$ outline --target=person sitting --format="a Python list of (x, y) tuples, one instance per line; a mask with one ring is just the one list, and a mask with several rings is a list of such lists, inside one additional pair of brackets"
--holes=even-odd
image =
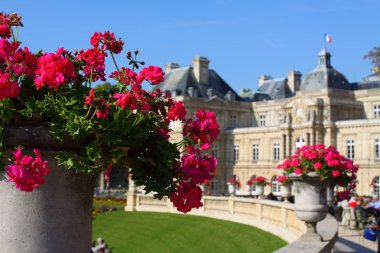
[(99, 237), (97, 240), (97, 243), (98, 245), (92, 248), (92, 251), (95, 253), (104, 253), (106, 248), (107, 248), (107, 247), (103, 238)]

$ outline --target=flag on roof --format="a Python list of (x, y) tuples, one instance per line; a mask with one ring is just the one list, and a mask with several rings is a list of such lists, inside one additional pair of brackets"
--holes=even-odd
[(325, 41), (328, 43), (332, 43), (332, 39), (330, 35), (326, 33), (325, 34)]

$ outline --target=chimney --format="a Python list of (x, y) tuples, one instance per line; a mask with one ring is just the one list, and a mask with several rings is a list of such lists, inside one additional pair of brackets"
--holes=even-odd
[(193, 72), (197, 82), (200, 83), (204, 84), (208, 84), (209, 74), (209, 67), (208, 69), (209, 63), (210, 61), (205, 57), (199, 56), (195, 56), (197, 57), (193, 58)]
[(172, 70), (173, 69), (179, 68), (181, 66), (177, 63), (170, 62), (168, 63), (164, 66), (165, 70), (165, 74), (166, 74)]
[(260, 88), (264, 83), (267, 79), (268, 80), (272, 79), (272, 77), (267, 75), (261, 75), (260, 77), (259, 75), (258, 82)]
[(288, 72), (288, 86), (294, 95), (295, 94), (297, 90), (298, 91), (300, 90), (301, 78), (302, 75), (301, 72), (294, 70), (292, 70)]

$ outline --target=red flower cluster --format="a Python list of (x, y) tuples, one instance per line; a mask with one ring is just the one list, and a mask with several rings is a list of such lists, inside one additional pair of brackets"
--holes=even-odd
[(108, 55), (104, 52), (103, 52), (96, 48), (92, 48), (85, 51), (79, 54), (78, 54), (76, 58), (84, 63), (84, 65), (83, 72), (87, 78), (91, 78), (94, 82), (98, 80), (106, 81), (105, 74), (105, 57)]
[(279, 169), (283, 169), (287, 173), (294, 173), (297, 175), (305, 175), (310, 172), (315, 172), (320, 176), (322, 180), (328, 180), (336, 183), (341, 186), (347, 186), (356, 187), (355, 183), (356, 179), (356, 174), (358, 170), (358, 166), (353, 164), (352, 160), (346, 158), (337, 151), (335, 147), (326, 147), (322, 144), (318, 144), (314, 146), (304, 146), (301, 148), (296, 150), (295, 154), (278, 166)]
[[(215, 134), (216, 130), (219, 134), (219, 125), (217, 124), (215, 115), (211, 112), (205, 112), (203, 109), (200, 113), (198, 110), (196, 114), (197, 118), (196, 123), (191, 125), (190, 128), (188, 124), (192, 122), (190, 121), (181, 120), (185, 123), (184, 130), (190, 136), (194, 136), (193, 130), (198, 135), (203, 137), (202, 148), (197, 148), (196, 146), (190, 145), (186, 147), (188, 154), (182, 157), (182, 164), (179, 169), (179, 173), (183, 175), (183, 177), (177, 186), (177, 191), (172, 193), (169, 197), (178, 210), (185, 213), (189, 212), (193, 208), (198, 208), (204, 205), (201, 203), (202, 191), (199, 186), (201, 184), (206, 180), (212, 180), (216, 171), (217, 160), (211, 156), (202, 156), (202, 150), (206, 150), (209, 146), (216, 138)], [(183, 116), (175, 114), (169, 117), (177, 119)], [(172, 109), (174, 110), (169, 109), (172, 113), (177, 112), (182, 113), (182, 109), (178, 110)], [(208, 131), (211, 127), (215, 131)], [(176, 106), (182, 106), (178, 102)], [(211, 123), (215, 125), (207, 127)], [(196, 145), (198, 142), (193, 140)]]
[(182, 102), (180, 101), (174, 101), (174, 103), (172, 107), (170, 107), (166, 115), (167, 117), (170, 121), (181, 120), (181, 121), (185, 118), (186, 114), (186, 110)]
[(155, 85), (161, 83), (163, 80), (164, 82), (164, 73), (163, 73), (161, 68), (157, 66), (150, 66), (141, 70), (138, 77), (137, 76), (137, 81), (140, 85), (143, 81), (144, 80), (148, 81), (153, 85)]
[(1, 69), (0, 71), (0, 100), (10, 97), (17, 97), (20, 90), (17, 81), (14, 81), (10, 79), (10, 74), (8, 73), (2, 73)]
[(61, 86), (66, 84), (70, 81), (76, 78), (75, 68), (72, 62), (61, 54), (66, 51), (62, 49), (58, 49), (56, 53), (47, 53), (41, 56), (38, 60), (38, 66), (36, 71), (37, 77), (34, 83), (37, 90), (38, 90), (44, 86), (48, 86), (48, 88), (56, 90)]
[(14, 165), (7, 165), (7, 173), (9, 177), (8, 182), (14, 182), (16, 187), (17, 188), (23, 191), (30, 192), (37, 186), (45, 183), (44, 177), (49, 174), (50, 170), (48, 166), (48, 161), (41, 161), (41, 154), (38, 149), (34, 149), (35, 158), (27, 155), (23, 155), (21, 150), (17, 150), (13, 153), (14, 157)]
[(112, 53), (119, 54), (123, 49), (124, 42), (119, 38), (117, 41), (113, 33), (107, 31), (103, 33), (95, 32), (93, 36), (91, 37), (90, 42), (93, 47), (98, 48), (99, 48), (99, 44), (102, 44), (100, 48), (105, 51), (108, 50)]
[(110, 77), (115, 79), (116, 80), (120, 83), (124, 85), (136, 85), (137, 83), (137, 73), (132, 70), (128, 68), (123, 67), (119, 70), (121, 71), (115, 71), (111, 73)]
[(238, 185), (239, 187), (240, 183), (236, 178), (237, 177), (232, 177), (227, 181), (227, 185), (228, 184)]
[(176, 192), (172, 193), (170, 196), (170, 200), (172, 201), (174, 206), (176, 206), (178, 211), (185, 213), (189, 212), (192, 208), (198, 208), (203, 206), (202, 202), (200, 201), (202, 197), (202, 192), (201, 188), (193, 184), (192, 182), (180, 181), (178, 185), (176, 187)]
[(255, 176), (257, 177), (253, 178), (246, 183), (249, 185), (262, 185), (264, 186), (268, 184), (268, 179), (262, 176)]
[(27, 75), (25, 76), (29, 77), (34, 77), (34, 72), (37, 65), (37, 61), (34, 55), (30, 52), (28, 48), (20, 49), (18, 48), (19, 44), (16, 42), (10, 42), (6, 39), (0, 39), (0, 65), (4, 66), (6, 72), (2, 72), (0, 68), (0, 99), (4, 99), (10, 97), (17, 97), (20, 90), (15, 76)]
[(10, 38), (12, 34), (11, 26), (22, 26), (21, 19), (21, 17), (14, 13), (15, 14), (9, 14), (1, 12), (0, 13), (0, 37), (3, 38)]
[(276, 182), (278, 182), (280, 184), (290, 184), (292, 182), (289, 178), (288, 176), (284, 175), (282, 176), (277, 176), (276, 178)]
[(103, 119), (107, 117), (109, 112), (110, 107), (110, 103), (103, 98), (97, 98), (95, 94), (95, 90), (93, 89), (91, 89), (89, 94), (85, 99), (85, 100), (84, 104), (91, 107), (89, 109), (93, 108), (92, 107), (96, 108), (95, 113), (98, 119), (99, 118), (103, 118)]
[(198, 120), (192, 122), (188, 122), (192, 124), (186, 125), (183, 131), (183, 135), (185, 136), (189, 135), (192, 140), (197, 143), (201, 144), (201, 149), (208, 149), (210, 143), (211, 143), (216, 139), (220, 132), (219, 130), (219, 126), (217, 123), (215, 114), (212, 112), (206, 112), (204, 109), (196, 111), (196, 116)]

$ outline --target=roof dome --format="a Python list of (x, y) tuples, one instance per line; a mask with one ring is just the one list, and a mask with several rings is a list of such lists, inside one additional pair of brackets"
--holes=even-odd
[(320, 90), (324, 88), (342, 89), (351, 90), (349, 83), (346, 77), (338, 71), (334, 69), (331, 65), (331, 55), (324, 47), (319, 54), (319, 64), (316, 69), (315, 69), (306, 76), (302, 82), (300, 88), (301, 91), (311, 91)]

